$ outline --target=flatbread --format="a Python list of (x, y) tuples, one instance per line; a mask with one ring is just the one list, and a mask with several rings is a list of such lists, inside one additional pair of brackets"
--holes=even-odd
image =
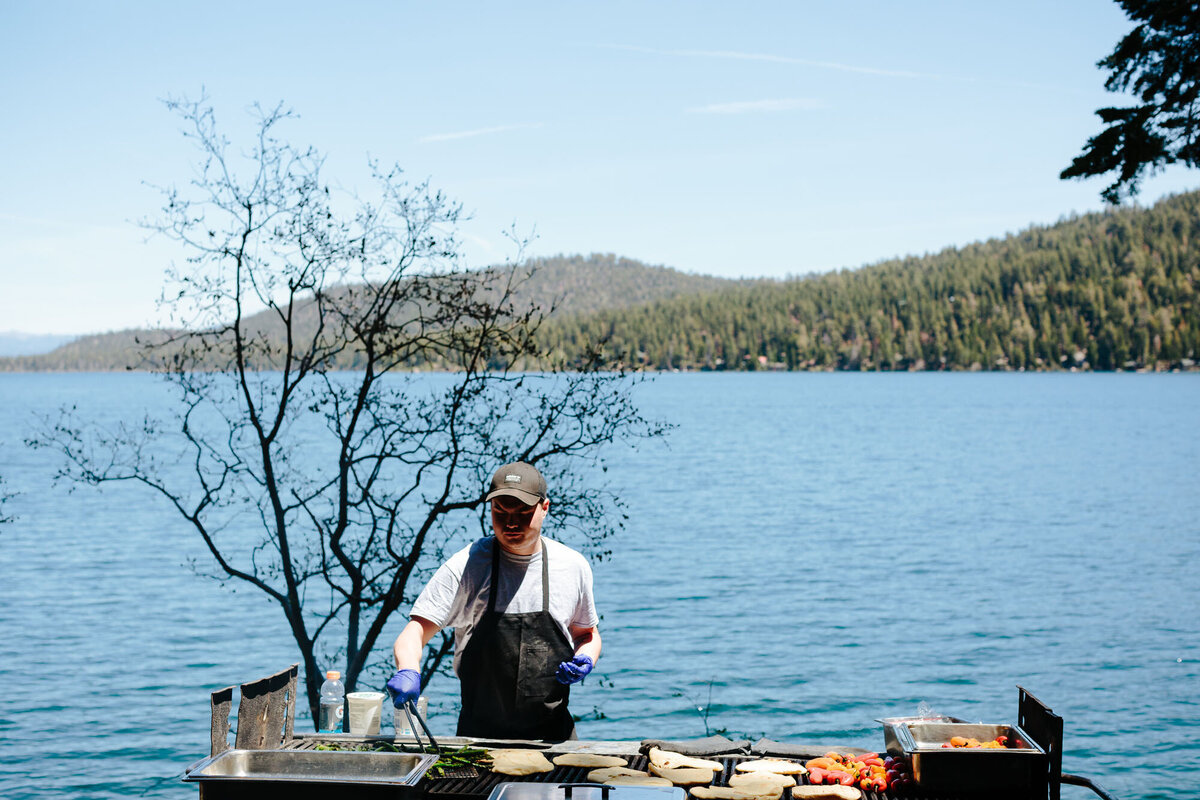
[(566, 753), (555, 756), (552, 760), (554, 764), (560, 766), (597, 768), (606, 767), (621, 767), (626, 766), (628, 762), (626, 758), (585, 753)]
[(619, 786), (625, 785), (630, 786), (653, 786), (670, 787), (674, 785), (668, 780), (664, 778), (648, 775), (644, 776), (616, 776), (604, 782), (610, 785)]
[[(775, 776), (775, 781), (768, 778), (761, 778), (750, 780), (746, 780), (736, 785), (732, 785), (728, 788), (752, 795), (757, 798), (777, 798), (786, 787), (778, 781), (779, 776)], [(766, 775), (766, 773), (759, 773), (759, 775)]]
[(488, 751), (489, 756), (492, 760), (492, 771), (501, 774), (513, 776), (520, 776), (553, 771), (553, 764), (540, 752), (535, 750), (521, 749), (493, 749)]
[(649, 769), (650, 773), (666, 779), (674, 785), (681, 786), (706, 785), (712, 782), (715, 774), (712, 770), (705, 768), (683, 767), (670, 768), (657, 766), (651, 762)]
[(656, 747), (651, 747), (648, 753), (649, 760), (652, 765), (662, 768), (686, 768), (709, 769), (715, 772), (721, 771), (724, 767), (719, 762), (691, 757), (671, 751), (662, 750)]
[(804, 798), (804, 800), (860, 800), (862, 793), (858, 788), (841, 785), (806, 785), (794, 787), (792, 791), (792, 798)]
[(736, 763), (735, 770), (739, 772), (759, 772), (783, 774), (803, 774), (808, 771), (802, 764), (790, 761), (774, 759), (762, 759)]
[(588, 773), (587, 778), (589, 782), (598, 783), (606, 783), (618, 777), (650, 777), (647, 772), (631, 769), (627, 767), (613, 766), (593, 770)]
[(762, 783), (784, 787), (794, 787), (798, 781), (789, 774), (783, 774), (771, 772), (741, 772), (730, 776), (728, 782), (729, 786), (738, 787), (745, 785), (754, 785)]
[(699, 800), (780, 800), (784, 790), (781, 786), (761, 783), (757, 784), (739, 787), (721, 786), (698, 786), (690, 788), (690, 794)]

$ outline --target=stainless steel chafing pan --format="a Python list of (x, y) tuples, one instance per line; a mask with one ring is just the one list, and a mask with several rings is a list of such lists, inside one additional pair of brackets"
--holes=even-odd
[[(920, 787), (933, 789), (976, 790), (1026, 789), (1046, 783), (1048, 760), (1043, 749), (1017, 726), (1001, 724), (928, 723), (901, 723), (896, 730), (898, 741), (906, 757), (910, 760), (915, 781)], [(1008, 738), (1008, 747), (998, 749), (949, 747), (950, 738), (956, 736), (988, 741), (1004, 735)]]
[(417, 784), (438, 757), (434, 754), (422, 754), (364, 751), (260, 750), (230, 749), (199, 762), (187, 771), (184, 780), (199, 783), (204, 797), (233, 797), (254, 792), (260, 793), (272, 786), (293, 793), (319, 785), (337, 784), (344, 786), (386, 789), (389, 797), (401, 797), (410, 792), (415, 794)]

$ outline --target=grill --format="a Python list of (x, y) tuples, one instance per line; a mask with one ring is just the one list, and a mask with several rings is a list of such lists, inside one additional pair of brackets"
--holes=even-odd
[[(557, 767), (550, 772), (526, 776), (507, 776), (488, 772), (476, 779), (423, 779), (418, 788), (424, 791), (425, 796), (439, 800), (485, 800), (501, 782), (525, 782), (551, 784), (570, 782), (585, 782), (592, 768), (580, 767)], [(864, 800), (954, 800), (975, 795), (935, 793), (911, 787), (901, 792), (862, 792)], [(737, 763), (757, 759), (762, 756), (716, 756), (706, 755), (705, 758), (722, 764), (722, 770), (714, 777), (713, 785), (727, 785), (729, 777), (733, 774)], [(627, 756), (630, 768), (645, 771), (648, 767), (648, 759), (645, 755)], [(782, 800), (791, 800), (790, 790), (785, 790)], [(559, 753), (548, 751), (544, 754), (551, 759)], [(807, 776), (798, 776), (802, 784), (808, 784)], [(806, 758), (780, 757), (803, 762)], [(1006, 797), (1013, 798), (1013, 793), (1007, 793)]]
[[(391, 737), (293, 736), (293, 722), (298, 664), (287, 670), (241, 687), (236, 749), (277, 751), (276, 761), (291, 763), (282, 751), (313, 751), (325, 742), (353, 745), (391, 744)], [(1064, 783), (1088, 788), (1105, 800), (1114, 800), (1111, 795), (1088, 778), (1061, 773), (1062, 719), (1020, 686), (1018, 726), (1044, 751), (1036, 779), (1027, 790), (996, 792), (944, 791), (920, 785), (882, 792), (862, 791), (864, 800), (977, 800), (1003, 797), (1007, 800), (1060, 800), (1060, 784)], [(558, 784), (587, 782), (588, 767), (555, 767), (551, 772), (521, 777), (494, 774), (450, 775), (439, 778), (422, 777), (417, 785), (407, 784), (399, 793), (395, 786), (354, 787), (348, 796), (359, 798), (374, 794), (394, 800), (399, 794), (424, 800), (486, 800), (500, 783)], [(211, 759), (228, 750), (229, 719), (234, 686), (212, 693)], [(722, 764), (721, 772), (714, 776), (713, 785), (727, 785), (737, 763), (770, 756), (802, 762), (820, 753), (790, 754), (782, 744), (779, 752), (770, 752), (761, 741), (750, 755), (699, 755)], [(207, 785), (200, 781), (200, 798), (233, 797), (261, 798), (262, 782), (240, 780), (245, 776), (230, 773)], [(628, 759), (630, 768), (645, 770), (649, 764), (646, 755), (630, 754), (638, 743), (628, 742), (629, 749), (619, 753)], [(336, 775), (315, 775), (323, 798)], [(198, 762), (185, 770), (185, 780), (201, 780)], [(357, 764), (387, 760), (368, 757), (347, 759)], [(297, 782), (286, 787), (293, 797), (299, 798)], [(417, 749), (409, 745), (402, 749), (411, 756)], [(790, 791), (786, 790), (782, 800), (792, 800)], [(545, 752), (551, 758), (558, 753), (552, 749)], [(809, 782), (806, 776), (799, 777), (802, 785)], [(885, 726), (900, 720), (884, 720)], [(346, 789), (353, 781), (342, 781)], [(410, 773), (413, 782), (419, 772)]]

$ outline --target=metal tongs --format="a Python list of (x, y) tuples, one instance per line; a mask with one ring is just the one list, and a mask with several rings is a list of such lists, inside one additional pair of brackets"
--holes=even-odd
[(422, 752), (427, 752), (426, 747), (417, 731), (417, 721), (427, 738), (432, 752), (440, 756), (441, 752), (440, 747), (430, 731), (424, 719), (418, 711), (413, 700), (409, 699), (404, 705), (403, 709), (407, 718), (410, 730)]

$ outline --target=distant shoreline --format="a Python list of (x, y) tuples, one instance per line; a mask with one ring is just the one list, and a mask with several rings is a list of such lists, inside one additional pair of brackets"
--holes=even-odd
[[(784, 373), (803, 374), (859, 373), (864, 374), (1111, 374), (1183, 374), (1200, 373), (1200, 364), (1176, 366), (1161, 366), (1154, 368), (1135, 368), (1104, 370), (1087, 367), (1019, 369), (1009, 368), (977, 369), (965, 368), (921, 369), (845, 369), (818, 367), (795, 369), (716, 369), (694, 368), (667, 369), (647, 368), (627, 370), (628, 374), (649, 375), (688, 374), (776, 374)], [(92, 374), (103, 375), (120, 374), (165, 375), (169, 373), (152, 370), (128, 368), (30, 369), (8, 369), (0, 358), (0, 375), (11, 374)], [(403, 375), (434, 374), (454, 375), (462, 371), (425, 368), (408, 370), (393, 370), (388, 374)], [(537, 370), (511, 370), (508, 374), (552, 374)], [(354, 369), (328, 369), (328, 373), (353, 374), (362, 372)], [(279, 370), (248, 370), (254, 374), (268, 374)], [(217, 373), (222, 371), (193, 370), (194, 374)], [(603, 374), (616, 374), (619, 370), (602, 370)]]

